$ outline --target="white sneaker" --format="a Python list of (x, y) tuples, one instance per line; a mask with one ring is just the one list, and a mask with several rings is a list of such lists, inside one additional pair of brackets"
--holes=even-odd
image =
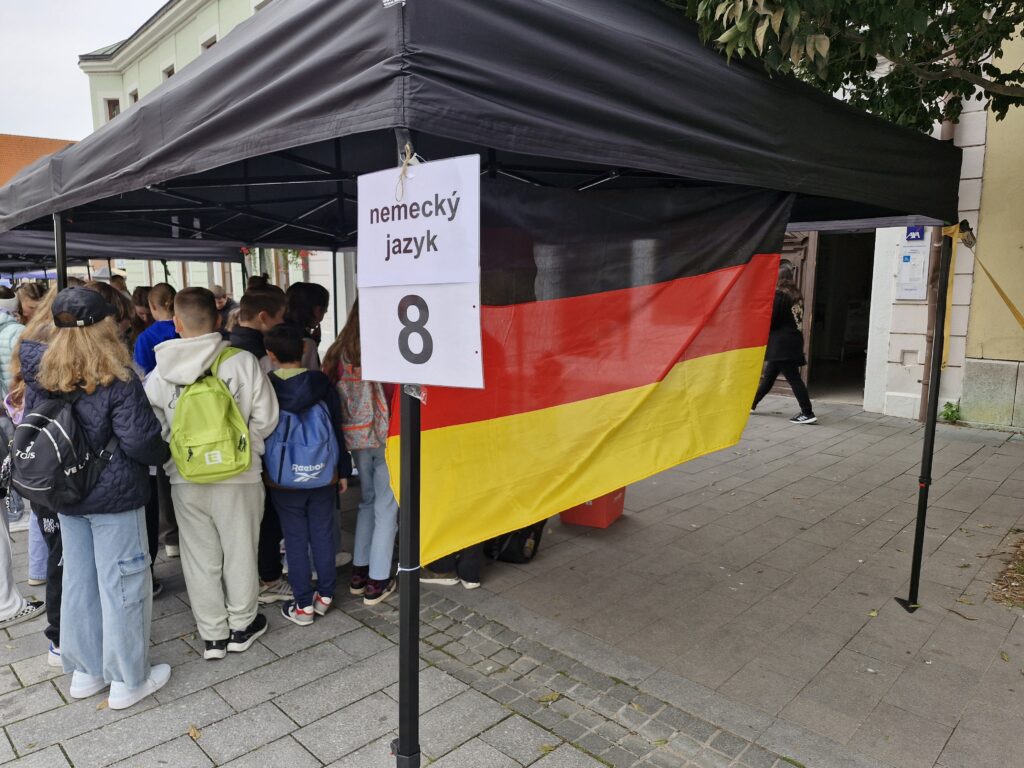
[(165, 552), (165, 556), (168, 558), (180, 558), (180, 549), (179, 545), (165, 544), (164, 548)]
[(130, 688), (122, 682), (112, 682), (108, 703), (110, 709), (119, 710), (128, 708), (162, 688), (168, 682), (171, 672), (171, 667), (167, 664), (159, 664), (151, 666), (148, 678), (135, 688)]
[(72, 698), (79, 699), (87, 698), (101, 691), (107, 687), (108, 683), (101, 677), (95, 677), (76, 670), (73, 672), (71, 684), (69, 692)]
[(317, 616), (324, 616), (331, 606), (334, 598), (320, 596), (318, 592), (314, 594), (313, 608)]
[(50, 642), (47, 661), (49, 667), (62, 668), (62, 663), (61, 652), (59, 647)]
[(473, 582), (462, 579), (460, 579), (461, 583), (465, 589), (470, 590), (476, 589), (481, 587), (481, 582)]
[(285, 602), (293, 599), (294, 597), (291, 587), (284, 578), (270, 584), (262, 585), (258, 598), (258, 602), (262, 604), (267, 604), (280, 601)]

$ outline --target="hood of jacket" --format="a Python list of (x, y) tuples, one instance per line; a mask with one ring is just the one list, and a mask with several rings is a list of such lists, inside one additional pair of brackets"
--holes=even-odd
[(277, 396), (280, 409), (294, 413), (298, 413), (307, 409), (318, 402), (327, 400), (332, 388), (330, 381), (326, 375), (318, 371), (305, 371), (296, 375), (283, 379), (275, 373), (268, 375)]
[(264, 343), (263, 335), (259, 330), (242, 326), (238, 326), (231, 331), (229, 338), (229, 342), (232, 347), (238, 348), (251, 353), (260, 359), (266, 356), (266, 351)]
[(186, 339), (175, 339), (163, 342), (155, 348), (157, 367), (163, 379), (175, 385), (189, 386), (210, 370), (218, 355), (228, 344), (219, 333), (214, 332), (200, 336)]
[(22, 325), (8, 310), (0, 310), (0, 330), (11, 324), (18, 325)]

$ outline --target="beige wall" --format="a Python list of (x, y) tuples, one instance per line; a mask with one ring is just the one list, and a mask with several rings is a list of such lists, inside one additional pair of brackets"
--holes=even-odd
[[(989, 115), (988, 136), (976, 255), (1019, 309), (1024, 310), (1024, 181), (1024, 108), (1011, 108), (1005, 120), (997, 121)], [(976, 276), (967, 343), (968, 357), (996, 360), (1024, 361), (1024, 330), (1019, 325), (987, 276), (979, 269)], [(1004, 56), (1005, 60), (1020, 62), (1024, 57), (1024, 39), (1018, 38), (1007, 45)]]

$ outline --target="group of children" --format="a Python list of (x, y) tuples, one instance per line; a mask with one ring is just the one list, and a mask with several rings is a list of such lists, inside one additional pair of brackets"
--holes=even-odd
[[(145, 295), (148, 312), (122, 322), (118, 310), (98, 291), (71, 287), (54, 296), (47, 312), (48, 330), (42, 341), (22, 342), (15, 353), (26, 389), (19, 419), (31, 420), (46, 399), (63, 398), (102, 466), (94, 485), (79, 499), (50, 510), (63, 544), (63, 595), (57, 595), (58, 633), (50, 656), (72, 673), (71, 696), (88, 697), (110, 686), (109, 706), (122, 709), (158, 690), (169, 679), (170, 667), (147, 662), (152, 598), (159, 592), (151, 571), (161, 516), (167, 555), (180, 555), (188, 596), (207, 660), (246, 651), (268, 628), (258, 605), (280, 600), (282, 616), (301, 626), (330, 610), (336, 591), (338, 492), (344, 492), (355, 462), (363, 494), (357, 522), (350, 592), (374, 605), (395, 591), (392, 564), (398, 512), (384, 460), (390, 394), (379, 384), (360, 379), (357, 309), (319, 366), (317, 326), (328, 306), (324, 288), (301, 285), (292, 295), (264, 282), (247, 291), (238, 304), (237, 324), (226, 339), (221, 327), (224, 305), (210, 290), (155, 285)], [(16, 441), (12, 488), (19, 489), (19, 468), (36, 453)], [(281, 578), (281, 539), (287, 560), (287, 587)], [(132, 351), (123, 331), (134, 326)]]

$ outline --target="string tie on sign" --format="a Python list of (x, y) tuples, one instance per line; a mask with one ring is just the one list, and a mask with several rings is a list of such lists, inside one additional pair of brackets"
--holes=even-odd
[(405, 184), (409, 167), (418, 164), (423, 160), (412, 150), (411, 144), (407, 142), (404, 146), (403, 155), (403, 159), (398, 180), (396, 184), (396, 192), (395, 196), (396, 202), (400, 202), (404, 199), (405, 189)]

